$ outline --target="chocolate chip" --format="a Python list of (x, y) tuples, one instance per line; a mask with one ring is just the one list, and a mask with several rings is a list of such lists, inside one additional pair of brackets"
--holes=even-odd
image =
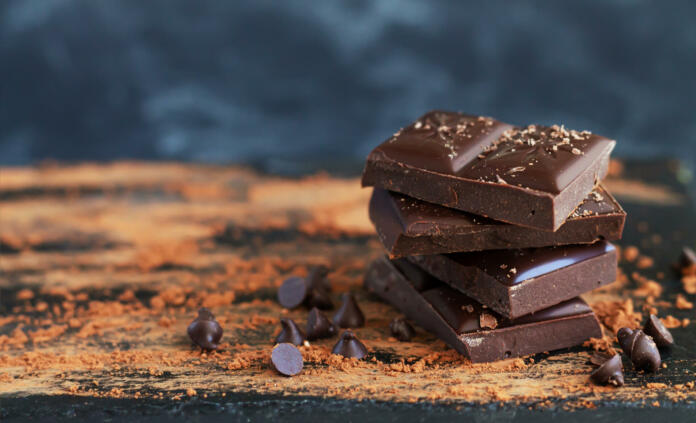
[(683, 275), (692, 275), (696, 274), (696, 253), (690, 247), (684, 246), (682, 252), (679, 264), (680, 269)]
[(307, 339), (312, 340), (331, 337), (336, 334), (336, 328), (322, 311), (315, 307), (310, 310), (307, 321), (306, 329)]
[(284, 307), (289, 309), (293, 309), (304, 303), (309, 290), (305, 278), (294, 276), (285, 280), (277, 291), (278, 302)]
[(353, 295), (349, 293), (344, 293), (342, 297), (343, 302), (338, 311), (334, 314), (333, 319), (334, 324), (335, 324), (342, 328), (355, 328), (364, 326), (365, 322), (364, 315), (358, 306)]
[(200, 347), (207, 350), (213, 350), (217, 348), (223, 333), (223, 329), (215, 319), (214, 315), (206, 308), (202, 308), (198, 310), (198, 315), (187, 328), (187, 332), (191, 340)]
[(272, 351), (271, 358), (271, 363), (277, 372), (285, 376), (292, 376), (297, 374), (303, 369), (303, 360), (302, 355), (298, 348), (291, 344), (287, 343), (282, 343), (275, 346)]
[(645, 334), (642, 330), (638, 329), (634, 331), (628, 328), (621, 328), (616, 335), (623, 351), (628, 355), (636, 369), (654, 372), (659, 369), (661, 362), (660, 354), (655, 343), (651, 337)]
[(332, 349), (332, 354), (336, 354), (344, 356), (344, 357), (361, 359), (367, 355), (367, 350), (364, 344), (358, 340), (354, 333), (350, 330), (345, 330), (338, 341)]
[(669, 347), (674, 344), (674, 340), (672, 335), (657, 316), (651, 314), (645, 324), (643, 329), (644, 333), (650, 336), (658, 347)]
[(327, 292), (331, 292), (332, 288), (327, 278), (328, 273), (329, 271), (327, 267), (323, 265), (318, 265), (310, 268), (308, 272), (307, 278), (306, 278), (310, 287), (316, 287), (322, 289)]
[(289, 309), (293, 309), (303, 304), (309, 307), (316, 307), (322, 309), (333, 309), (333, 304), (329, 292), (331, 288), (326, 278), (328, 271), (324, 266), (318, 266), (311, 269), (307, 277), (305, 278), (294, 276), (287, 279), (282, 283), (277, 293), (278, 301), (282, 306)]
[(407, 342), (411, 340), (415, 333), (413, 327), (403, 318), (394, 318), (390, 324), (390, 329), (392, 336), (393, 336), (400, 341)]
[(324, 310), (334, 309), (334, 305), (329, 292), (324, 289), (321, 285), (317, 285), (311, 287), (309, 292), (305, 301), (305, 305), (308, 307), (315, 307)]
[(284, 343), (288, 343), (296, 345), (302, 345), (306, 337), (305, 333), (297, 326), (293, 320), (285, 318), (282, 318), (280, 321), (282, 328), (280, 334), (276, 337), (275, 342), (277, 344)]
[(616, 386), (623, 386), (624, 382), (623, 367), (620, 355), (616, 354), (615, 355), (602, 363), (599, 368), (598, 368), (591, 373), (590, 378), (593, 383), (600, 385), (610, 384)]
[(590, 360), (590, 363), (596, 366), (600, 366), (606, 362), (606, 361), (612, 357), (612, 355), (605, 353), (598, 352), (594, 352), (590, 357), (589, 362)]

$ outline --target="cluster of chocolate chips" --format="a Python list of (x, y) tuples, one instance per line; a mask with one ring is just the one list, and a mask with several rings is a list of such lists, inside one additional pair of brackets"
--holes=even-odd
[[(310, 309), (304, 331), (291, 319), (285, 318), (281, 319), (281, 331), (275, 340), (276, 345), (271, 356), (271, 364), (282, 375), (290, 376), (299, 373), (302, 367), (302, 359), (301, 352), (295, 346), (303, 345), (306, 341), (334, 337), (338, 332), (338, 328), (356, 328), (364, 326), (365, 318), (353, 295), (349, 293), (343, 294), (341, 305), (333, 316), (333, 323), (321, 310), (333, 309), (334, 305), (330, 294), (332, 290), (327, 278), (328, 270), (325, 266), (317, 266), (310, 269), (306, 278), (294, 276), (287, 279), (283, 282), (277, 293), (278, 301), (285, 308), (293, 309), (303, 305)], [(367, 349), (351, 330), (346, 330), (332, 349), (332, 353), (351, 358), (363, 359), (367, 354)]]
[[(669, 331), (656, 315), (650, 315), (642, 330), (638, 329), (634, 330), (626, 327), (620, 329), (617, 333), (617, 338), (621, 348), (631, 361), (635, 369), (650, 372), (655, 372), (660, 368), (661, 362), (660, 348), (670, 348), (674, 343), (674, 339)], [(591, 361), (599, 367), (591, 373), (590, 379), (598, 385), (610, 384), (621, 387), (624, 383), (623, 366), (619, 353), (611, 357), (594, 356)]]

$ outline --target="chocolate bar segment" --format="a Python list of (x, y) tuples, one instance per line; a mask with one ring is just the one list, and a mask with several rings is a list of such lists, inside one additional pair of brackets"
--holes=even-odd
[(616, 279), (617, 269), (617, 255), (615, 247), (609, 242), (602, 241), (591, 245), (577, 245), (554, 247), (462, 253), (422, 256), (414, 256), (407, 258), (438, 279), (443, 281), (477, 301), (489, 307), (504, 316), (512, 319), (538, 311), (575, 297), (593, 289), (611, 283)]
[(559, 126), (545, 127), (531, 125), (525, 128), (518, 128), (492, 119), (442, 111), (434, 111), (428, 113), (374, 149), (368, 157), (362, 180), (363, 186), (375, 186), (433, 203), (518, 225), (553, 231), (559, 228), (577, 206), (600, 180), (606, 175), (610, 153), (615, 145), (614, 141), (587, 132), (569, 131)]
[(388, 258), (382, 257), (371, 263), (365, 278), (365, 288), (391, 304), (420, 326), (432, 333), (473, 362), (487, 362), (566, 348), (580, 344), (591, 337), (601, 337), (600, 326), (593, 312), (581, 298), (575, 298), (535, 314), (511, 321), (487, 309), (475, 301), (444, 284), (419, 292)]
[(603, 187), (597, 186), (556, 232), (551, 232), (512, 225), (429, 203), (379, 188), (375, 188), (370, 201), (369, 214), (383, 244), (392, 258), (406, 256), (503, 249), (538, 247), (573, 244), (587, 244), (602, 240), (615, 240), (621, 238), (626, 214), (613, 197)]

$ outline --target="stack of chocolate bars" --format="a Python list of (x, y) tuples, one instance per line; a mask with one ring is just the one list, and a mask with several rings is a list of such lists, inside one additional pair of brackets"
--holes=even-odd
[(617, 270), (617, 251), (609, 241), (621, 238), (626, 213), (600, 182), (607, 173), (610, 155), (616, 142), (586, 131), (568, 130), (561, 126), (538, 126), (516, 127), (493, 119), (434, 110), (395, 134), (369, 153), (361, 184), (374, 187), (368, 213), (389, 255), (370, 264), (364, 286), (403, 312), (407, 317), (475, 362), (484, 362), (572, 347), (592, 337), (601, 337), (601, 330), (595, 314), (579, 295), (615, 281)]

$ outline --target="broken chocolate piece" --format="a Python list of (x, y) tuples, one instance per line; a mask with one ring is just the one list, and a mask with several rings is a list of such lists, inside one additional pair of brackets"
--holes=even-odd
[(407, 258), (429, 273), (504, 316), (513, 319), (554, 305), (616, 280), (617, 266), (617, 257), (616, 248), (610, 243), (602, 241), (594, 244), (508, 250), (502, 250), (422, 256), (414, 256)]
[(293, 345), (289, 343), (280, 343), (273, 348), (271, 355), (271, 363), (275, 370), (282, 375), (287, 376), (292, 376), (300, 373), (303, 367), (303, 360), (301, 352)]
[(343, 303), (336, 313), (334, 314), (333, 319), (334, 324), (342, 328), (355, 328), (364, 326), (365, 322), (364, 314), (359, 307), (354, 297), (351, 293), (344, 293), (342, 298)]
[(306, 329), (307, 339), (312, 340), (331, 337), (336, 334), (336, 328), (322, 311), (315, 307), (310, 310), (307, 321)]
[(379, 187), (425, 201), (518, 225), (553, 231), (557, 230), (593, 188), (607, 173), (610, 153), (616, 142), (587, 132), (569, 131), (562, 127), (529, 126), (525, 128), (516, 128), (493, 119), (441, 111), (431, 111), (375, 148), (368, 156), (362, 179), (362, 185)]
[(598, 385), (603, 385), (610, 384), (616, 386), (623, 386), (624, 382), (623, 367), (620, 355), (616, 353), (614, 356), (605, 361), (596, 369), (591, 373), (590, 378), (592, 382)]
[(645, 324), (643, 329), (644, 333), (650, 336), (658, 347), (669, 347), (673, 345), (674, 341), (672, 334), (670, 332), (656, 315), (651, 314)]
[(284, 343), (288, 343), (296, 345), (302, 345), (307, 338), (305, 334), (296, 324), (293, 320), (286, 318), (282, 318), (280, 321), (282, 329), (278, 336), (276, 337), (275, 342), (277, 344)]
[[(381, 241), (392, 258), (409, 256), (502, 249), (541, 247), (572, 244), (589, 244), (601, 240), (621, 239), (626, 214), (613, 197), (600, 185), (590, 194), (557, 231), (551, 232), (502, 223), (483, 217), (429, 203), (375, 187), (370, 201), (369, 214)], [(596, 201), (597, 196), (603, 200)]]
[(617, 334), (618, 341), (623, 351), (628, 355), (636, 369), (643, 370), (651, 372), (655, 372), (659, 369), (661, 362), (660, 354), (656, 345), (652, 338), (639, 329), (633, 330), (629, 328), (620, 328)]
[(206, 308), (202, 308), (198, 310), (198, 315), (188, 327), (187, 332), (191, 340), (200, 347), (207, 350), (212, 350), (216, 349), (223, 334), (223, 329), (215, 319), (214, 315)]
[(367, 355), (367, 349), (363, 343), (359, 340), (351, 330), (347, 330), (342, 333), (340, 338), (333, 348), (332, 350), (332, 354), (336, 354), (344, 356), (344, 357), (361, 359)]
[[(510, 320), (493, 312), (460, 292), (442, 283), (435, 287), (419, 292), (387, 257), (382, 257), (371, 263), (366, 274), (364, 284), (367, 290), (379, 296), (406, 315), (411, 320), (436, 336), (473, 362), (487, 362), (565, 348), (581, 344), (591, 337), (601, 337), (601, 330), (597, 319), (589, 306), (579, 297), (514, 320)], [(481, 313), (489, 313), (497, 319), (496, 329), (481, 328)]]
[(399, 317), (392, 320), (390, 324), (390, 331), (393, 337), (403, 342), (409, 342), (415, 334), (414, 328), (402, 317)]
[(600, 366), (605, 362), (613, 356), (611, 354), (595, 351), (590, 357), (589, 359), (590, 363), (596, 366)]

